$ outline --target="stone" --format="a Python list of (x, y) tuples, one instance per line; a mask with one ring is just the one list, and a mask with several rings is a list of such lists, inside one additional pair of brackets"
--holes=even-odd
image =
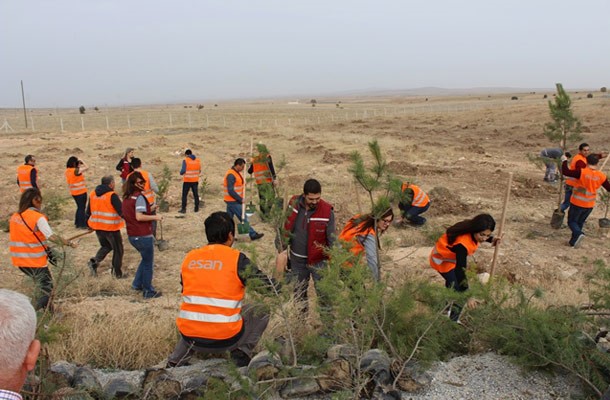
[(391, 383), (390, 362), (388, 355), (384, 351), (377, 349), (371, 349), (364, 354), (360, 362), (360, 368), (361, 370), (370, 374), (374, 382), (378, 385), (384, 386)]
[(109, 381), (104, 388), (104, 394), (106, 398), (111, 399), (119, 398), (122, 399), (137, 399), (141, 398), (140, 394), (141, 390), (130, 382), (122, 378), (118, 377)]
[(302, 378), (298, 378), (287, 382), (280, 392), (281, 398), (292, 398), (312, 395), (318, 393), (320, 390), (320, 386), (314, 378), (309, 378), (306, 377)]
[(282, 366), (282, 362), (279, 357), (265, 350), (257, 354), (252, 358), (248, 367), (248, 373), (254, 372), (257, 381), (268, 380), (276, 377)]
[(45, 380), (53, 387), (58, 388), (71, 387), (76, 369), (76, 365), (64, 361), (60, 361), (53, 364), (46, 375)]
[(92, 369), (86, 366), (82, 366), (77, 368), (74, 374), (73, 387), (78, 388), (82, 388), (91, 393), (101, 391), (101, 385)]
[(143, 384), (144, 397), (151, 399), (157, 399), (161, 400), (168, 399), (177, 399), (181, 392), (181, 385), (179, 381), (175, 379), (164, 369), (150, 369), (145, 372)]
[(570, 279), (580, 271), (574, 267), (566, 267), (557, 271), (558, 280), (565, 281)]
[(326, 361), (322, 368), (324, 377), (318, 379), (318, 383), (322, 391), (327, 392), (347, 388), (352, 386), (351, 364), (346, 359), (340, 358), (334, 358), (336, 359)]
[(327, 359), (332, 360), (342, 358), (350, 361), (355, 362), (358, 352), (354, 346), (345, 344), (337, 344), (329, 348), (327, 352)]

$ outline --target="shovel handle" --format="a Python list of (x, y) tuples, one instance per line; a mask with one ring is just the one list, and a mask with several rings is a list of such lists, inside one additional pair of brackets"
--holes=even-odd
[(70, 241), (71, 241), (78, 238), (89, 234), (95, 231), (93, 230), (88, 230), (88, 231), (81, 233), (78, 234), (67, 239), (65, 240)]

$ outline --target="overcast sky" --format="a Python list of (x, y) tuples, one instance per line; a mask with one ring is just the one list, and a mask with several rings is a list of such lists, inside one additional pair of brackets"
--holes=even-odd
[(461, 88), (484, 87), (550, 88), (561, 81), (567, 89), (596, 89), (610, 85), (610, 0), (439, 0), (360, 1), (356, 0), (243, 0), (2, 0), (0, 6), (0, 107), (21, 107), (20, 79), (24, 82), (28, 107), (116, 105), (176, 102), (202, 102), (219, 99), (306, 95), (317, 96), (340, 91), (366, 89), (406, 89), (424, 87)]

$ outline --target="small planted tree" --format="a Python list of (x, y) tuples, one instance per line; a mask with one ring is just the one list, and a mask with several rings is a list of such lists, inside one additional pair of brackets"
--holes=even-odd
[[(544, 135), (552, 142), (558, 144), (565, 154), (568, 145), (582, 139), (581, 133), (582, 127), (580, 120), (574, 115), (570, 97), (565, 91), (561, 83), (556, 83), (557, 92), (553, 101), (548, 101), (550, 116), (552, 121), (546, 124), (544, 128)], [(555, 228), (559, 228), (563, 220), (563, 214), (560, 210), (560, 206), (562, 202), (563, 176), (561, 173), (557, 199), (557, 207), (551, 220), (551, 225)]]
[(610, 210), (610, 192), (606, 191), (601, 188), (598, 196), (599, 200), (599, 204), (600, 204), (604, 213), (604, 217), (599, 219), (599, 227), (610, 227), (610, 221), (608, 218), (608, 214)]
[(84, 106), (81, 105), (79, 108), (79, 113), (81, 114), (85, 114), (86, 110)]
[(157, 194), (159, 209), (159, 211), (164, 212), (169, 212), (169, 203), (167, 197), (169, 187), (171, 180), (171, 172), (170, 168), (166, 165), (164, 165), (161, 179), (158, 185), (159, 190)]

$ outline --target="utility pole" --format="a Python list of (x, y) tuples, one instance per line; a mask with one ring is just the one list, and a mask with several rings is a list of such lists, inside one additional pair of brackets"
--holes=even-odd
[(22, 99), (24, 115), (25, 125), (26, 130), (28, 127), (27, 115), (26, 110), (25, 100), (24, 91), (23, 82), (21, 79), (21, 85)]

